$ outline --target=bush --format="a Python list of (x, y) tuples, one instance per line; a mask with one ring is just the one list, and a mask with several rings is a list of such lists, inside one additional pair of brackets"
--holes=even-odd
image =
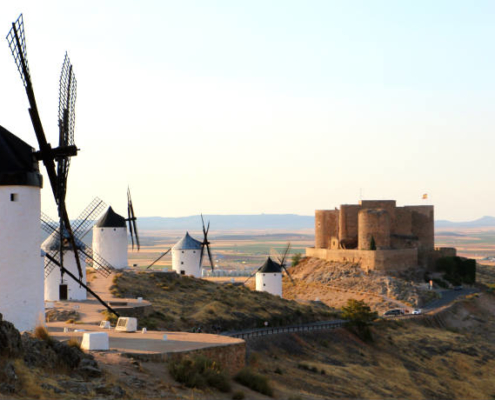
[(372, 340), (371, 332), (369, 328), (371, 324), (378, 316), (377, 312), (372, 312), (370, 307), (362, 300), (349, 299), (346, 306), (342, 306), (342, 318), (347, 320), (347, 326), (355, 330), (355, 333), (363, 340), (368, 341)]
[(232, 396), (232, 400), (244, 400), (245, 398), (245, 393), (241, 391), (235, 391)]
[(250, 368), (246, 367), (239, 372), (234, 378), (236, 382), (253, 390), (265, 395), (273, 397), (273, 390), (270, 385), (267, 377), (256, 373)]
[(292, 258), (291, 266), (293, 267), (297, 266), (300, 262), (302, 258), (302, 254), (300, 253), (295, 253)]
[(169, 364), (169, 371), (171, 375), (177, 382), (181, 383), (190, 388), (197, 388), (201, 389), (209, 386), (217, 389), (223, 392), (229, 392), (231, 389), (230, 382), (228, 377), (218, 364), (203, 356), (197, 356), (192, 358), (185, 358), (178, 360), (172, 360)]
[(476, 277), (476, 261), (473, 259), (467, 259), (459, 257), (441, 257), (436, 262), (436, 267), (437, 271), (444, 272), (443, 279), (456, 286), (463, 283), (470, 284), (474, 284)]
[(34, 330), (33, 335), (36, 338), (44, 341), (51, 345), (54, 341), (47, 329), (44, 325), (37, 325)]

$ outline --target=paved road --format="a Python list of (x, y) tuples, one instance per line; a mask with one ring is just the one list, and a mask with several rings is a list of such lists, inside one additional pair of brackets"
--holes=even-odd
[(463, 296), (474, 293), (479, 292), (479, 290), (474, 288), (464, 288), (461, 290), (455, 290), (451, 289), (447, 290), (444, 290), (440, 292), (442, 296), (441, 298), (433, 301), (429, 303), (423, 307), (423, 312), (428, 312), (444, 306), (448, 304), (457, 298)]

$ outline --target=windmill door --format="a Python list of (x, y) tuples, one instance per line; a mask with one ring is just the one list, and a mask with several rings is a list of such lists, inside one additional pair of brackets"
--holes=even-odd
[(66, 284), (60, 284), (59, 289), (59, 299), (62, 300), (67, 300), (68, 298), (68, 285)]

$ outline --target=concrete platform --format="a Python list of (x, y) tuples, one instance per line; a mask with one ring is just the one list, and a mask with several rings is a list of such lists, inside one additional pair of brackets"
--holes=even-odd
[[(144, 334), (140, 331), (132, 333), (114, 331), (114, 329), (101, 329), (99, 326), (90, 324), (67, 324), (64, 322), (48, 323), (48, 328), (52, 336), (59, 340), (67, 340), (74, 337), (78, 338), (82, 338), (84, 332), (73, 332), (74, 329), (80, 330), (84, 329), (87, 332), (104, 332), (109, 334), (109, 345), (110, 349), (124, 353), (149, 354), (160, 354), (189, 351), (221, 346), (226, 346), (244, 343), (245, 340), (218, 335), (182, 332), (148, 331)], [(167, 336), (167, 341), (162, 340), (165, 333)], [(70, 332), (64, 332), (64, 328), (69, 328)]]

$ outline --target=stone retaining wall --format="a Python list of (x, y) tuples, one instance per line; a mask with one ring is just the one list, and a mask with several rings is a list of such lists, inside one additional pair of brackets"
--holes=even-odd
[(226, 345), (216, 346), (195, 350), (165, 353), (155, 353), (151, 354), (139, 353), (122, 353), (123, 356), (146, 362), (150, 361), (155, 362), (163, 362), (165, 363), (171, 360), (181, 359), (185, 357), (202, 355), (212, 360), (217, 363), (227, 372), (232, 376), (234, 375), (246, 366), (246, 343), (243, 341), (242, 343), (238, 343)]

